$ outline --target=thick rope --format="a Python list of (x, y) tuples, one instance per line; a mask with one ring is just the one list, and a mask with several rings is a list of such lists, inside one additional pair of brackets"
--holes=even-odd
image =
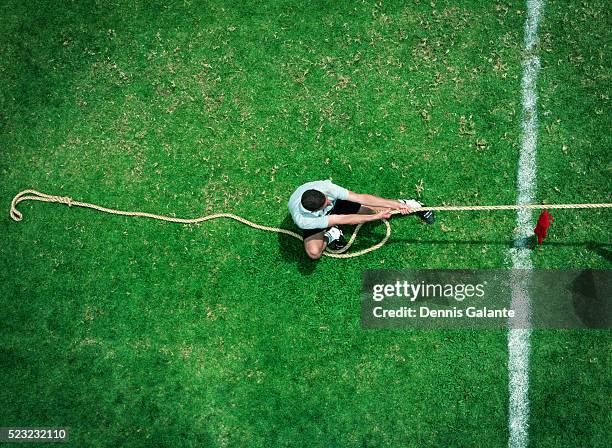
[[(75, 206), (93, 209), (103, 212), (117, 215), (145, 217), (163, 221), (187, 224), (193, 224), (220, 218), (227, 218), (235, 220), (256, 229), (289, 235), (303, 241), (302, 235), (286, 229), (261, 225), (250, 221), (240, 216), (228, 213), (218, 213), (191, 219), (185, 219), (143, 212), (116, 210), (85, 202), (76, 201), (69, 197), (50, 195), (29, 189), (22, 191), (15, 196), (11, 202), (10, 217), (16, 221), (21, 221), (23, 217), (22, 213), (17, 210), (16, 206), (21, 202), (28, 200), (33, 200), (45, 202), (53, 202), (65, 204), (70, 207)], [(588, 203), (586, 204), (533, 204), (466, 206), (448, 206), (426, 207), (419, 208), (418, 211), (469, 211), (492, 210), (541, 209), (579, 209), (612, 208), (612, 203), (604, 203), (596, 204)], [(386, 234), (381, 241), (368, 248), (352, 253), (344, 253), (350, 248), (363, 224), (358, 224), (346, 245), (341, 250), (332, 250), (328, 247), (322, 254), (333, 258), (351, 258), (363, 255), (378, 249), (387, 242), (391, 234), (391, 228), (388, 220), (383, 219), (386, 229)], [(397, 209), (390, 214), (400, 213)]]

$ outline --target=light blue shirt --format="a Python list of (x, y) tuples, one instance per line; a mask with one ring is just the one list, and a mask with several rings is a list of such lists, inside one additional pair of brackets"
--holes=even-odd
[[(329, 227), (327, 214), (333, 207), (337, 199), (348, 200), (348, 190), (344, 188), (334, 184), (329, 180), (320, 180), (306, 183), (297, 188), (288, 201), (288, 207), (294, 222), (300, 229), (323, 229)], [(304, 208), (301, 203), (301, 198), (303, 193), (311, 189), (318, 190), (324, 194), (332, 203), (323, 209), (312, 212)]]

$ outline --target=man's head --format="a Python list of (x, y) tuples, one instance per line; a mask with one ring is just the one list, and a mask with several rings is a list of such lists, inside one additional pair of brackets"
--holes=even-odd
[(306, 191), (302, 194), (301, 201), (302, 206), (307, 210), (313, 212), (321, 209), (329, 203), (327, 197), (321, 192), (317, 190), (311, 189)]

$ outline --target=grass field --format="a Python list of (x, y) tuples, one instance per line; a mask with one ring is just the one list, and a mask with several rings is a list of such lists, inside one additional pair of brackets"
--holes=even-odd
[[(98, 213), (90, 210), (36, 202), (21, 204), (24, 220), (16, 224), (7, 216), (12, 196), (27, 188), (115, 208), (187, 217), (230, 211), (262, 224), (294, 229), (285, 202), (304, 181), (329, 178), (353, 191), (389, 197), (419, 197), (429, 204), (515, 204), (521, 133), (521, 82), (526, 5), (519, 1), (302, 2), (288, 1), (118, 1), (24, 2), (0, 0), (0, 180), (1, 206), (0, 302), (4, 317), (0, 340), (0, 426), (70, 427), (70, 446), (317, 447), (499, 447), (508, 445), (508, 348), (506, 330), (361, 330), (359, 319), (360, 278), (365, 269), (511, 268), (508, 252), (515, 238), (516, 212), (440, 212), (435, 226), (424, 226), (412, 217), (392, 220), (393, 238), (378, 251), (353, 259), (309, 261), (298, 241), (222, 220), (188, 226)], [(610, 202), (611, 173), (610, 48), (612, 19), (607, 1), (546, 2), (540, 26), (539, 128), (536, 201), (549, 203)], [(610, 447), (612, 364), (609, 330), (536, 330), (531, 337), (529, 439), (537, 447)], [(611, 268), (610, 211), (557, 211), (549, 239), (531, 257), (535, 268)], [(354, 249), (365, 248), (384, 236), (384, 226), (369, 225), (362, 230)]]

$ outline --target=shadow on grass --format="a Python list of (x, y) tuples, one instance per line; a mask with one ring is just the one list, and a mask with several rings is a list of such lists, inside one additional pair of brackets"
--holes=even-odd
[(603, 258), (608, 262), (612, 262), (612, 250), (610, 249), (611, 245), (607, 244), (598, 243), (594, 243), (591, 245), (587, 245), (588, 249), (593, 251)]
[[(509, 249), (517, 246), (515, 240), (433, 240), (392, 238), (387, 243), (388, 245), (407, 244), (448, 245), (500, 245), (505, 246)], [(608, 261), (612, 261), (612, 244), (594, 241), (568, 242), (549, 242), (545, 241), (542, 246), (557, 247), (584, 247), (596, 253), (604, 258)], [(536, 237), (533, 236), (526, 239), (525, 243), (525, 247), (533, 250), (539, 247)]]
[[(286, 262), (296, 263), (300, 272), (305, 275), (310, 275), (315, 271), (318, 261), (310, 260), (304, 251), (303, 243), (290, 236), (278, 233), (278, 240), (281, 253)], [(433, 239), (429, 240), (421, 239), (408, 239), (392, 237), (386, 244), (391, 245), (405, 244), (420, 245), (493, 245), (504, 246), (510, 249), (517, 246), (517, 242), (513, 240), (447, 240)], [(557, 247), (584, 247), (602, 257), (608, 262), (612, 262), (612, 244), (594, 241), (560, 242), (545, 241), (542, 246)], [(364, 227), (349, 252), (357, 251), (377, 243), (385, 236), (375, 229), (380, 225), (373, 223)], [(289, 214), (278, 226), (299, 233), (300, 231), (293, 222)], [(532, 235), (524, 240), (523, 246), (533, 251), (539, 247), (536, 236)], [(350, 237), (356, 226), (342, 226), (346, 238)]]
[[(278, 240), (280, 251), (285, 261), (292, 263), (296, 263), (299, 271), (304, 275), (310, 275), (315, 271), (318, 261), (311, 260), (306, 254), (302, 242), (291, 236), (280, 233), (278, 233)], [(295, 225), (290, 215), (288, 213), (278, 227), (293, 231), (299, 234), (301, 231)]]

